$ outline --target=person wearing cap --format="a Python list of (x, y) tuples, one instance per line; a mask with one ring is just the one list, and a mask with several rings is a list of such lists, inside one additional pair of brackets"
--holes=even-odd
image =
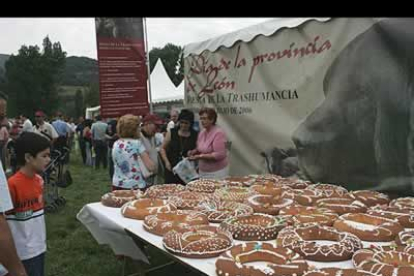
[(157, 126), (160, 122), (160, 118), (154, 114), (147, 114), (142, 121), (141, 138), (140, 138), (145, 148), (148, 153), (151, 160), (155, 165), (154, 175), (147, 180), (147, 184), (150, 186), (154, 184), (158, 184), (156, 179), (157, 177), (159, 164), (158, 159), (157, 142), (155, 137)]
[(35, 119), (36, 123), (33, 127), (34, 132), (44, 136), (45, 137), (52, 143), (56, 141), (59, 136), (54, 127), (50, 124), (46, 122), (45, 121), (45, 115), (43, 111), (37, 111), (35, 114)]
[(194, 113), (191, 111), (186, 109), (182, 109), (178, 117), (178, 126), (173, 128), (167, 133), (162, 146), (160, 153), (165, 165), (164, 178), (166, 184), (171, 183), (178, 183), (185, 184), (179, 177), (172, 172), (172, 168), (180, 161), (187, 156), (187, 154), (190, 150), (194, 150), (196, 147), (198, 133), (192, 128), (194, 121)]

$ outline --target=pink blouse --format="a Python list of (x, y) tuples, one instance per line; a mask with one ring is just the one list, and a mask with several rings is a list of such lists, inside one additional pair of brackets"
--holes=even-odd
[(227, 141), (227, 137), (222, 129), (214, 125), (208, 132), (204, 129), (199, 133), (197, 141), (197, 151), (202, 154), (210, 154), (212, 153), (216, 160), (211, 160), (199, 159), (199, 167), (200, 171), (207, 172), (214, 172), (225, 168), (228, 164), (227, 151), (225, 145)]

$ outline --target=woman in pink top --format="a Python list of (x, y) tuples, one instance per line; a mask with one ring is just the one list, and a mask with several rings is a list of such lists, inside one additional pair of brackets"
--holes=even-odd
[(199, 113), (201, 123), (204, 129), (200, 132), (198, 136), (196, 149), (188, 152), (189, 160), (199, 160), (199, 173), (201, 178), (212, 179), (220, 179), (228, 176), (228, 162), (226, 146), (227, 138), (223, 130), (216, 125), (217, 118), (217, 114), (213, 108), (202, 108)]

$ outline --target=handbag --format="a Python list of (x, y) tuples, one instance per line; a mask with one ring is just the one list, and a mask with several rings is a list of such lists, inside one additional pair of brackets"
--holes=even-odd
[(188, 158), (183, 158), (180, 162), (179, 161), (173, 169), (172, 169), (174, 174), (178, 175), (179, 178), (186, 184), (191, 181), (199, 178), (199, 174), (197, 172), (195, 165), (193, 161), (188, 160)]
[(141, 172), (144, 178), (148, 178), (154, 174), (154, 173), (148, 170), (143, 161), (141, 157), (142, 156), (138, 156), (138, 161)]

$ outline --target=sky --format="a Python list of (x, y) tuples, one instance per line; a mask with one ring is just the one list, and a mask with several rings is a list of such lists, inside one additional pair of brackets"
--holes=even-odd
[[(19, 48), (23, 45), (37, 45), (41, 46), (43, 39), (47, 34), (52, 42), (59, 41), (64, 51), (66, 51), (68, 56), (85, 56), (91, 58), (97, 59), (94, 18), (0, 18), (0, 31), (2, 39), (0, 46), (0, 54), (16, 54)], [(148, 44), (149, 49), (156, 47), (162, 47), (168, 43), (172, 43), (181, 46), (191, 43), (205, 40), (230, 32), (234, 31), (272, 19), (273, 18), (147, 18)]]

